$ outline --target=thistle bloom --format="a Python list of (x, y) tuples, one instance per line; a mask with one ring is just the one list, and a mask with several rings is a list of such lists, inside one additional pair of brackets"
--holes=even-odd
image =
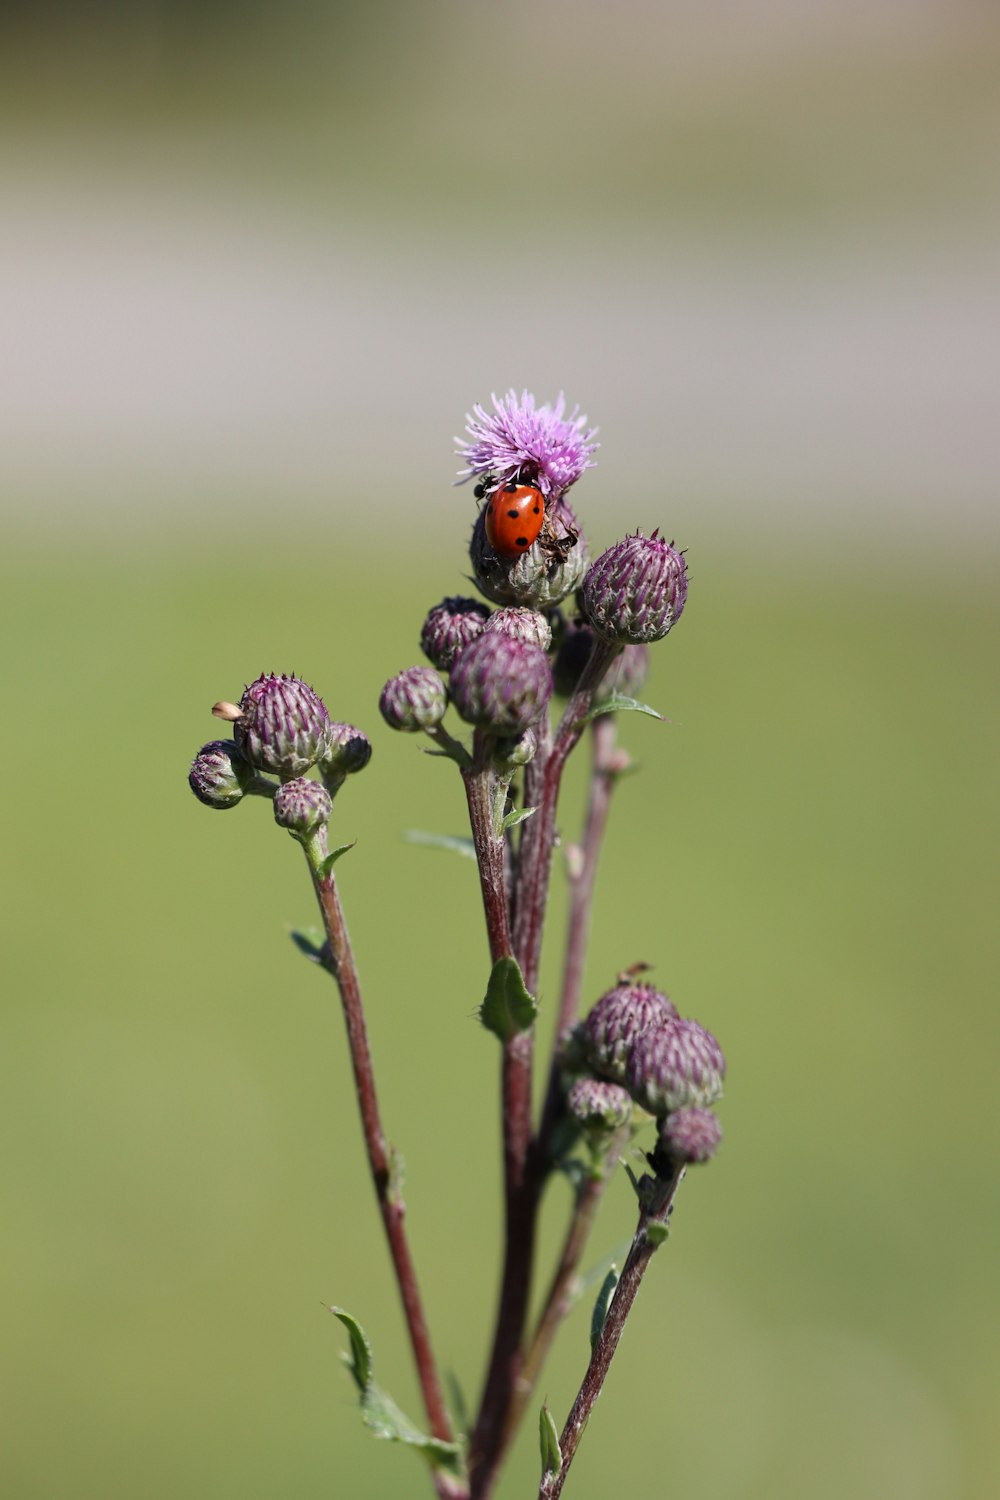
[(466, 461), (467, 468), (460, 472), (459, 483), (476, 476), (488, 476), (492, 487), (515, 481), (537, 485), (548, 502), (559, 497), (593, 464), (591, 456), (597, 447), (595, 428), (589, 428), (578, 406), (566, 417), (566, 402), (561, 392), (554, 406), (547, 404), (536, 407), (535, 397), (525, 390), (519, 397), (513, 388), (502, 398), (492, 395), (493, 413), (477, 404), (465, 419), (469, 440), (456, 438), (457, 454)]
[(541, 718), (548, 705), (552, 689), (552, 677), (548, 659), (540, 647), (514, 639), (500, 632), (486, 631), (463, 649), (454, 662), (450, 678), (450, 693), (457, 711), (465, 721), (504, 736), (518, 735)]
[(254, 772), (232, 741), (221, 740), (208, 743), (201, 748), (193, 761), (189, 775), (189, 784), (196, 797), (204, 804), (218, 810), (225, 810), (236, 805), (242, 800), (246, 788), (254, 780)]
[(384, 719), (390, 727), (406, 732), (432, 729), (441, 721), (447, 708), (448, 696), (444, 682), (438, 673), (429, 668), (414, 666), (403, 671), (388, 681), (383, 688), (379, 705)]
[(583, 581), (581, 595), (582, 610), (588, 623), (606, 640), (620, 644), (646, 643), (662, 638), (681, 615), (687, 596), (686, 566), (682, 553), (655, 532), (648, 538), (638, 532), (618, 543), (601, 555), (589, 569)]
[(430, 610), (424, 622), (421, 635), (421, 647), (433, 666), (442, 671), (448, 671), (458, 652), (484, 629), (490, 617), (489, 609), (477, 600), (456, 596), (447, 598)]
[(625, 1081), (626, 1068), (632, 1047), (639, 1035), (652, 1026), (661, 1027), (678, 1017), (677, 1009), (667, 997), (651, 985), (622, 983), (605, 992), (594, 1006), (583, 1024), (582, 1038), (588, 1061), (595, 1072), (620, 1083)]
[(722, 1127), (716, 1116), (709, 1110), (692, 1106), (679, 1109), (668, 1115), (661, 1125), (660, 1134), (663, 1145), (667, 1152), (676, 1162), (699, 1163), (707, 1161), (715, 1154), (722, 1137)]
[(240, 702), (241, 717), (234, 724), (235, 743), (248, 762), (257, 769), (275, 774), (286, 780), (303, 774), (327, 754), (331, 740), (331, 726), (326, 706), (310, 686), (293, 675), (262, 674), (260, 678), (246, 688)]
[(273, 809), (275, 820), (278, 824), (300, 838), (308, 837), (329, 820), (332, 809), (332, 800), (330, 794), (320, 782), (306, 778), (295, 778), (279, 787), (274, 798)]
[(725, 1058), (715, 1037), (693, 1019), (675, 1019), (664, 1025), (648, 1028), (635, 1039), (627, 1062), (625, 1085), (637, 1103), (658, 1118), (688, 1106), (706, 1107), (721, 1097), (726, 1068)]

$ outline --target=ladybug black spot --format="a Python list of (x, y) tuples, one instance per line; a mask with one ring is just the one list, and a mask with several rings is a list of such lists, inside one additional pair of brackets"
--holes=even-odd
[(507, 510), (506, 514), (510, 520), (514, 520), (518, 519), (518, 510), (514, 508)]
[(521, 548), (525, 549), (529, 546), (529, 542), (527, 538), (522, 536), (516, 539), (516, 545)]

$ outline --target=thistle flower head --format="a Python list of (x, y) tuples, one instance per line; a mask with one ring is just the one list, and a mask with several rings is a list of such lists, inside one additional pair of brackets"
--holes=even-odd
[(501, 557), (495, 552), (486, 535), (485, 512), (481, 510), (474, 525), (470, 547), (470, 556), (476, 584), (485, 596), (496, 604), (521, 606), (538, 611), (557, 605), (578, 587), (586, 569), (588, 558), (586, 542), (570, 506), (564, 501), (554, 501), (548, 506), (540, 537), (525, 551), (514, 557)]
[(582, 1036), (589, 1063), (595, 1072), (620, 1083), (624, 1082), (628, 1060), (635, 1040), (650, 1027), (664, 1025), (678, 1017), (677, 1009), (669, 999), (652, 985), (621, 983), (608, 990), (596, 1003), (584, 1022)]
[(366, 767), (372, 755), (372, 746), (366, 734), (354, 726), (339, 722), (330, 722), (330, 748), (319, 764), (320, 772), (327, 777), (341, 777), (359, 772)]
[(282, 784), (275, 793), (273, 805), (274, 816), (277, 823), (298, 837), (306, 838), (329, 820), (332, 809), (332, 800), (328, 791), (320, 782), (307, 778), (296, 778)]
[(552, 689), (551, 671), (547, 657), (540, 647), (514, 639), (500, 632), (486, 631), (463, 649), (455, 659), (450, 676), (450, 693), (457, 711), (465, 721), (504, 736), (518, 735), (538, 721), (547, 709)]
[(667, 1116), (660, 1126), (660, 1136), (664, 1149), (675, 1162), (700, 1163), (707, 1161), (715, 1154), (722, 1137), (722, 1126), (711, 1110), (689, 1105), (677, 1110)]
[(592, 1078), (580, 1078), (571, 1085), (567, 1094), (567, 1107), (570, 1114), (588, 1133), (607, 1134), (627, 1123), (632, 1113), (632, 1101), (626, 1090), (617, 1084)]
[(648, 538), (638, 532), (617, 543), (598, 558), (584, 576), (581, 594), (582, 609), (588, 623), (605, 639), (622, 644), (650, 642), (662, 638), (680, 616), (687, 598), (686, 566), (682, 553), (655, 532)]
[(554, 405), (536, 406), (535, 397), (525, 390), (519, 396), (513, 388), (503, 397), (492, 396), (492, 413), (478, 403), (466, 417), (467, 439), (456, 439), (457, 453), (468, 466), (460, 472), (459, 483), (475, 476), (489, 476), (491, 488), (516, 480), (538, 486), (547, 502), (559, 497), (593, 464), (591, 456), (599, 445), (595, 442), (597, 428), (590, 428), (576, 406), (568, 416), (562, 392)]
[(427, 657), (438, 670), (447, 672), (459, 650), (483, 631), (490, 616), (488, 608), (477, 600), (457, 596), (447, 598), (430, 610), (424, 622), (421, 635), (421, 647)]
[(522, 607), (507, 607), (496, 610), (490, 617), (486, 626), (487, 631), (496, 631), (506, 635), (513, 639), (530, 643), (547, 652), (552, 642), (552, 629), (544, 615), (535, 610)]
[(437, 672), (429, 668), (414, 666), (396, 675), (385, 684), (380, 697), (379, 707), (385, 721), (392, 728), (406, 732), (433, 729), (442, 719), (447, 708), (448, 696), (444, 681)]
[(220, 740), (207, 743), (201, 747), (192, 764), (188, 779), (192, 791), (203, 804), (218, 810), (224, 810), (235, 806), (242, 800), (246, 787), (254, 780), (254, 771), (239, 751), (233, 741)]
[(283, 780), (302, 775), (327, 754), (330, 745), (331, 727), (328, 712), (322, 700), (308, 684), (293, 675), (264, 674), (245, 689), (239, 705), (241, 716), (234, 724), (235, 743), (251, 766), (280, 776)]
[(663, 1025), (650, 1027), (635, 1038), (626, 1067), (625, 1085), (637, 1103), (658, 1118), (688, 1106), (706, 1107), (721, 1097), (726, 1068), (725, 1058), (715, 1037), (697, 1022), (689, 1019), (675, 1019)]
[[(553, 662), (555, 691), (558, 695), (568, 697), (573, 694), (592, 651), (595, 639), (594, 631), (583, 620), (568, 624)], [(635, 697), (643, 689), (648, 673), (649, 654), (647, 645), (627, 645), (618, 654), (608, 667), (594, 694), (595, 706), (616, 695)]]

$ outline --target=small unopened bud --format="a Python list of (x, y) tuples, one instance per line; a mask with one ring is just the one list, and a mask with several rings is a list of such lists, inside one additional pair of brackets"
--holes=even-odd
[(594, 1071), (619, 1083), (624, 1082), (629, 1055), (637, 1037), (652, 1026), (662, 1026), (678, 1017), (677, 1009), (667, 997), (651, 985), (627, 983), (620, 983), (608, 991), (598, 1000), (583, 1024), (583, 1038), (590, 1064)]
[(319, 769), (324, 776), (344, 776), (358, 772), (366, 767), (372, 755), (372, 746), (364, 732), (351, 725), (331, 721), (330, 748), (319, 764)]
[(306, 778), (297, 778), (282, 784), (275, 793), (273, 806), (275, 821), (299, 838), (308, 837), (329, 820), (332, 809), (332, 799), (323, 785), (318, 781)]
[(722, 1137), (722, 1126), (711, 1110), (692, 1106), (679, 1109), (668, 1115), (661, 1125), (660, 1134), (663, 1146), (669, 1156), (677, 1163), (701, 1163), (707, 1161), (715, 1154)]
[(504, 736), (518, 735), (541, 718), (548, 706), (552, 688), (551, 670), (546, 656), (540, 647), (521, 642), (499, 632), (486, 631), (463, 649), (454, 662), (450, 678), (451, 696), (459, 715), (467, 722)]
[(552, 629), (544, 615), (535, 610), (519, 607), (508, 607), (499, 609), (490, 616), (486, 627), (487, 631), (496, 631), (506, 635), (513, 639), (535, 645), (547, 652), (552, 644)]
[(626, 1090), (617, 1084), (591, 1078), (580, 1078), (571, 1085), (567, 1095), (567, 1107), (570, 1114), (589, 1135), (607, 1135), (627, 1123), (632, 1116), (632, 1101)]
[(529, 549), (512, 558), (499, 556), (488, 542), (485, 529), (485, 512), (481, 511), (473, 529), (470, 553), (476, 584), (487, 598), (498, 604), (522, 606), (535, 610), (543, 610), (558, 604), (578, 587), (587, 564), (586, 540), (578, 527), (574, 513), (565, 501), (552, 501), (547, 507), (542, 532)]
[(635, 1101), (658, 1118), (687, 1106), (706, 1107), (721, 1097), (726, 1069), (725, 1058), (715, 1037), (693, 1019), (675, 1019), (664, 1025), (651, 1027), (636, 1037), (627, 1062), (625, 1084)]
[(458, 596), (447, 598), (430, 610), (424, 622), (421, 635), (421, 648), (434, 666), (441, 671), (447, 671), (460, 650), (482, 632), (490, 616), (488, 608), (479, 601)]
[(313, 689), (299, 678), (289, 675), (264, 674), (245, 690), (240, 703), (240, 717), (235, 723), (234, 732), (236, 743), (252, 766), (277, 775), (286, 780), (303, 774), (327, 754), (330, 742), (330, 721), (325, 705)]
[[(626, 645), (610, 664), (595, 691), (594, 702), (595, 707), (614, 696), (636, 697), (644, 686), (648, 673), (649, 654), (647, 645)], [(593, 649), (595, 634), (585, 622), (578, 621), (567, 626), (553, 664), (555, 690), (558, 695), (568, 697), (573, 694)]]
[(232, 741), (213, 741), (202, 746), (192, 764), (188, 779), (192, 791), (203, 804), (219, 810), (224, 810), (235, 806), (241, 801), (248, 786), (254, 779), (254, 772)]
[(493, 749), (493, 765), (501, 774), (512, 773), (535, 758), (538, 741), (535, 729), (529, 727), (520, 736), (497, 739)]
[(687, 597), (686, 565), (682, 553), (655, 532), (648, 538), (639, 533), (627, 537), (602, 554), (584, 576), (581, 594), (582, 609), (588, 623), (605, 639), (620, 644), (652, 642), (664, 636), (680, 616)]
[(444, 682), (437, 672), (429, 668), (414, 666), (396, 675), (385, 684), (380, 697), (379, 707), (385, 721), (392, 728), (406, 732), (432, 729), (440, 723), (447, 709), (448, 695)]

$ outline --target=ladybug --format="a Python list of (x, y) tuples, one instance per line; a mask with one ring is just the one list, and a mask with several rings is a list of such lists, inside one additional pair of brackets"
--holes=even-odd
[(507, 558), (515, 557), (528, 550), (540, 533), (545, 519), (545, 501), (541, 490), (534, 486), (509, 482), (494, 491), (488, 502), (485, 513), (485, 529), (487, 538), (494, 551), (500, 556)]

